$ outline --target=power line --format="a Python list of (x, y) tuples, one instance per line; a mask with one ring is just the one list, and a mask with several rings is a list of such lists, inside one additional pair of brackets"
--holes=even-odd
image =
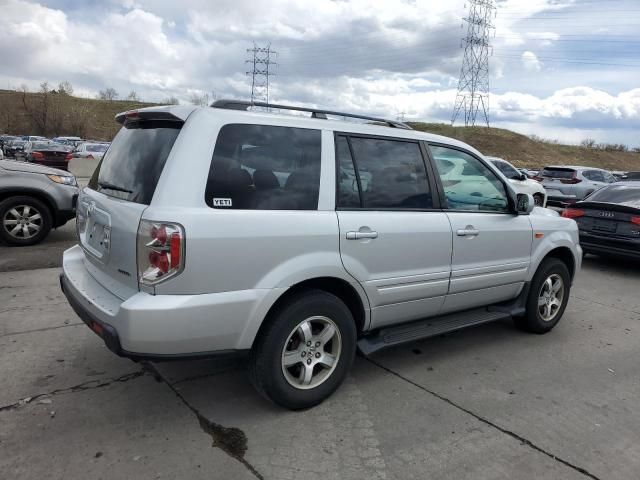
[(464, 20), (468, 24), (466, 37), (464, 38), (465, 44), (464, 54), (451, 123), (454, 124), (461, 110), (464, 110), (465, 126), (475, 126), (477, 113), (481, 110), (487, 127), (489, 126), (489, 51), (490, 45), (489, 41), (490, 33), (494, 28), (492, 20), (496, 8), (492, 0), (469, 0), (469, 14)]
[(275, 74), (269, 68), (278, 64), (272, 60), (272, 55), (277, 57), (277, 52), (271, 49), (270, 43), (263, 47), (259, 47), (254, 41), (253, 48), (247, 50), (251, 57), (244, 62), (250, 65), (251, 70), (246, 72), (246, 75), (251, 75), (251, 102), (269, 102), (269, 77)]

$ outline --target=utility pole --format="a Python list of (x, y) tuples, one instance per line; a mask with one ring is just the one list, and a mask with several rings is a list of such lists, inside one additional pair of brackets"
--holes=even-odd
[(463, 38), (464, 44), (464, 55), (459, 80), (457, 93), (451, 122), (452, 126), (462, 110), (464, 113), (464, 120), (465, 126), (475, 126), (478, 113), (483, 117), (485, 123), (489, 128), (489, 65), (490, 35), (494, 28), (493, 19), (496, 9), (493, 0), (468, 0), (469, 8), (469, 14), (464, 20), (467, 24), (467, 35)]
[(397, 121), (404, 123), (405, 121), (405, 116), (406, 112), (402, 111), (400, 112), (398, 112), (396, 116)]
[(269, 102), (269, 77), (275, 74), (269, 69), (278, 64), (272, 60), (272, 56), (277, 56), (277, 52), (271, 49), (270, 43), (263, 47), (259, 47), (254, 41), (253, 48), (246, 50), (250, 58), (245, 61), (249, 65), (249, 69), (246, 73), (247, 76), (251, 75), (251, 102)]

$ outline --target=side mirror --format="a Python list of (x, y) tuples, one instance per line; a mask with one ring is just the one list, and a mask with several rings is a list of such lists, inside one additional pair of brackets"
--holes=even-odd
[(532, 212), (535, 205), (533, 196), (531, 194), (527, 194), (519, 193), (517, 196), (517, 205), (516, 209), (518, 214), (529, 214)]

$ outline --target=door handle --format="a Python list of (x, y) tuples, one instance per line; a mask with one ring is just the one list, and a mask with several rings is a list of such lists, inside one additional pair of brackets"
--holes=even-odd
[(479, 235), (480, 231), (479, 230), (467, 227), (468, 228), (457, 230), (457, 235), (460, 236), (475, 236)]
[(370, 239), (374, 239), (378, 237), (378, 232), (374, 231), (351, 231), (346, 233), (346, 239), (349, 240)]

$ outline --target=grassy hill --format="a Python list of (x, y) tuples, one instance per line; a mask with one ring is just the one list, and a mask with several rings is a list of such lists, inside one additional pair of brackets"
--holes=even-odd
[(486, 155), (497, 156), (508, 160), (518, 167), (541, 167), (547, 165), (579, 165), (599, 167), (611, 170), (640, 170), (640, 153), (636, 152), (609, 151), (570, 145), (565, 145), (533, 139), (506, 129), (478, 127), (454, 127), (444, 124), (416, 123), (409, 123), (414, 129), (455, 138), (473, 146)]
[[(0, 133), (27, 134), (36, 134), (48, 136), (72, 135), (101, 140), (111, 140), (120, 127), (114, 120), (115, 113), (155, 105), (151, 103), (116, 100), (109, 101), (76, 97), (64, 94), (49, 94), (45, 97), (42, 93), (28, 93), (24, 97), (21, 91), (0, 90)], [(505, 158), (520, 167), (538, 167), (555, 164), (595, 166), (613, 170), (640, 170), (640, 153), (634, 152), (608, 151), (541, 141), (505, 129), (477, 127), (452, 127), (447, 124), (409, 123), (414, 129), (452, 137), (472, 145), (485, 154)], [(45, 126), (42, 120), (45, 105), (48, 118)]]

